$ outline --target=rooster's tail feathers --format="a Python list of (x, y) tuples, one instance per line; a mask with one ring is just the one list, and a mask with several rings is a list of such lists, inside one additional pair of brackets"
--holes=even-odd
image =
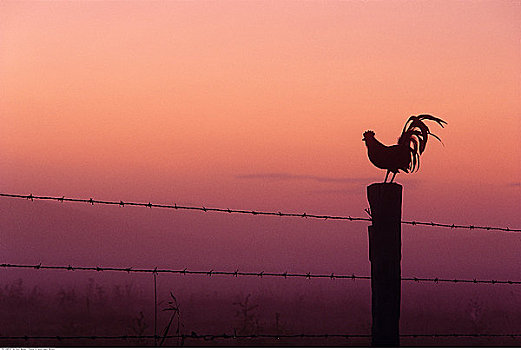
[(402, 133), (398, 141), (399, 144), (408, 144), (414, 136), (419, 140), (419, 153), (422, 154), (425, 148), (428, 139), (428, 135), (431, 135), (441, 142), (440, 138), (434, 134), (431, 133), (427, 125), (422, 120), (428, 120), (433, 121), (437, 123), (443, 128), (446, 122), (439, 118), (426, 114), (415, 116), (411, 116), (407, 121), (404, 126)]
[(406, 130), (410, 130), (416, 126), (422, 125), (426, 126), (423, 122), (423, 120), (428, 120), (433, 121), (440, 125), (443, 129), (445, 123), (446, 124), (448, 123), (441, 119), (431, 115), (425, 114), (420, 114), (422, 115), (415, 116), (411, 116), (407, 121), (404, 126), (402, 133), (406, 132)]
[(417, 117), (420, 120), (429, 120), (433, 121), (437, 123), (443, 128), (445, 126), (443, 125), (448, 123), (443, 120), (434, 116), (426, 114), (422, 114)]
[(431, 135), (441, 142), (440, 138), (434, 134), (431, 133), (428, 127), (424, 122), (424, 120), (434, 121), (442, 127), (447, 123), (441, 119), (427, 114), (422, 114), (417, 116), (411, 116), (405, 124), (401, 135), (398, 141), (398, 144), (409, 147), (411, 156), (411, 164), (410, 168), (411, 172), (419, 168), (420, 164), (420, 155), (424, 152), (429, 135)]
[[(424, 126), (425, 124), (421, 121), (424, 120), (428, 120), (436, 122), (439, 125), (443, 128), (444, 128), (444, 124), (448, 123), (441, 119), (431, 115), (425, 114), (421, 114), (423, 115), (419, 115), (417, 120), (421, 122)], [(439, 141), (443, 145), (442, 141), (438, 136), (434, 134), (429, 131), (428, 127), (425, 126), (428, 135), (431, 135)], [(426, 142), (426, 137), (425, 139), (425, 144)]]
[(410, 150), (412, 164), (410, 168), (411, 172), (412, 172), (417, 168), (417, 164), (419, 168), (418, 142), (416, 139), (412, 138), (411, 141), (412, 147)]

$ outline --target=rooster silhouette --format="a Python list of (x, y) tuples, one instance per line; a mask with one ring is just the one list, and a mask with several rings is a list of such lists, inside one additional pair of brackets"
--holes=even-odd
[(394, 173), (390, 181), (392, 183), (397, 173), (401, 170), (407, 173), (415, 171), (420, 167), (420, 155), (424, 152), (429, 135), (431, 135), (441, 142), (439, 137), (431, 133), (428, 127), (423, 121), (428, 120), (436, 122), (443, 128), (446, 122), (439, 118), (426, 114), (416, 116), (411, 116), (405, 124), (401, 135), (398, 140), (398, 144), (390, 146), (384, 145), (375, 138), (375, 133), (371, 130), (364, 132), (362, 141), (364, 141), (368, 150), (368, 155), (369, 159), (376, 167), (387, 170), (384, 182), (386, 182), (390, 172)]

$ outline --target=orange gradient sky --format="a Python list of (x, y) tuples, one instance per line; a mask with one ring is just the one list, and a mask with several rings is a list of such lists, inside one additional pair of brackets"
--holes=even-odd
[[(167, 201), (224, 206), (270, 208), (361, 213), (365, 200), (365, 185), (383, 179), (385, 173), (369, 164), (361, 137), (365, 129), (375, 130), (377, 139), (388, 145), (395, 142), (408, 115), (430, 113), (449, 122), (446, 128), (431, 127), (446, 147), (431, 138), (418, 173), (396, 176), (406, 187), (406, 216), (451, 218), (458, 200), (465, 203), (459, 210), (464, 219), (486, 218), (493, 223), (519, 225), (521, 166), (521, 62), (521, 7), (519, 1), (455, 2), (451, 1), (331, 2), (321, 1), (195, 2), (0, 2), (0, 185), (5, 192)], [(416, 207), (427, 194), (432, 199), (427, 212)], [(487, 203), (497, 208), (483, 217)]]
[[(430, 137), (418, 173), (397, 175), (396, 181), (404, 185), (402, 220), (521, 228), (521, 1), (507, 1), (5, 1), (0, 3), (0, 193), (44, 195), (299, 213), (367, 217), (366, 186), (383, 180), (386, 172), (370, 164), (361, 134), (371, 128), (382, 143), (395, 144), (409, 115), (429, 113), (449, 122), (445, 129), (433, 124), (431, 129), (445, 145)], [(205, 271), (256, 271), (369, 276), (367, 221), (348, 221), (112, 206), (0, 197), (0, 262), (14, 264), (185, 269)], [(172, 276), (159, 275), (159, 301), (174, 291), (182, 307), (186, 330), (204, 334), (184, 306), (193, 304), (211, 327), (231, 327), (232, 322), (214, 306), (235, 310), (235, 297), (249, 295), (285, 300), (296, 310), (281, 315), (282, 332), (292, 329), (292, 319), (313, 323), (315, 334), (370, 333), (370, 281), (309, 279), (231, 278), (216, 275)], [(402, 225), (402, 277), (521, 281), (519, 233)], [(477, 313), (494, 327), (480, 329), (489, 334), (519, 334), (520, 296), (516, 286), (403, 282), (401, 333), (467, 333), (462, 324), (479, 325), (464, 305), (480, 305)], [(79, 300), (82, 288), (93, 283), (142, 283), (146, 302), (152, 308), (152, 277), (148, 275), (38, 270), (1, 269), (0, 279), (5, 286), (39, 286), (75, 286)], [(13, 306), (25, 330), (10, 335), (29, 335), (41, 318), (32, 301), (29, 314), (19, 298)], [(83, 329), (76, 303), (63, 328), (52, 334)], [(112, 304), (99, 316), (116, 321)], [(197, 295), (206, 295), (212, 303), (197, 305)], [(259, 309), (282, 312), (261, 301)]]

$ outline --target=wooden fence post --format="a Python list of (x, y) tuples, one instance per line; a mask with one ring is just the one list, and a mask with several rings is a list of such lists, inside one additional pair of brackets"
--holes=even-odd
[(372, 314), (372, 346), (399, 346), (399, 328), (401, 285), (401, 220), (402, 186), (396, 183), (375, 183), (367, 186), (367, 194), (371, 212), (372, 225), (368, 227), (369, 239), (369, 257), (371, 264)]

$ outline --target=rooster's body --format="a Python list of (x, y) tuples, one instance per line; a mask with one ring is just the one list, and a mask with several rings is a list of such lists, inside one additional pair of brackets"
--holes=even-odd
[(423, 114), (425, 115), (412, 116), (407, 120), (397, 145), (387, 146), (376, 140), (374, 131), (365, 131), (363, 140), (367, 145), (369, 159), (376, 167), (387, 170), (386, 176), (384, 182), (386, 182), (390, 172), (394, 173), (390, 182), (393, 182), (395, 176), (401, 170), (406, 173), (413, 172), (419, 168), (419, 158), (425, 149), (429, 134), (440, 140), (436, 135), (430, 133), (429, 129), (422, 120), (431, 120), (443, 127), (446, 122), (434, 116)]

